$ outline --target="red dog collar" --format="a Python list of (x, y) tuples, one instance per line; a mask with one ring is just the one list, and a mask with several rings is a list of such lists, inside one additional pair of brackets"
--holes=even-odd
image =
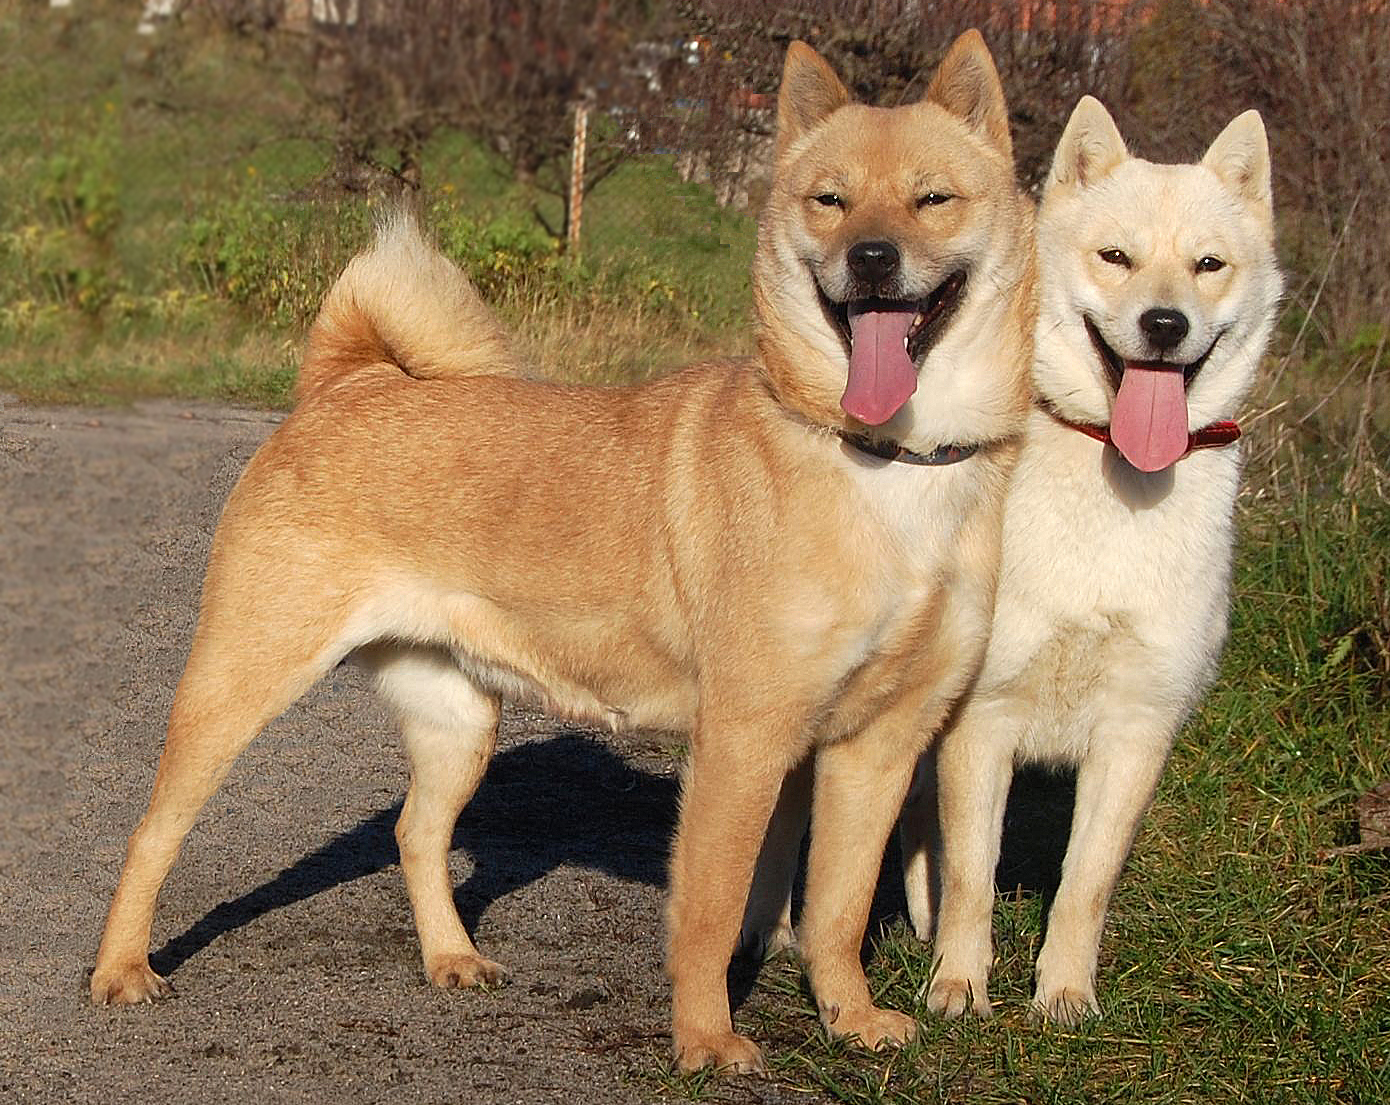
[[(1201, 449), (1223, 447), (1236, 441), (1241, 435), (1241, 430), (1235, 421), (1220, 421), (1209, 425), (1189, 434), (1187, 448), (1183, 455), (1185, 457), (1194, 451)], [(1112, 443), (1108, 427), (1102, 427), (1070, 421), (1049, 408), (1045, 408), (1059, 423), (1084, 434), (1107, 445)]]

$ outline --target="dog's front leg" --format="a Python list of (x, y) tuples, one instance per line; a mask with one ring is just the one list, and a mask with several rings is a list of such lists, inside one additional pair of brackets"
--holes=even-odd
[(1093, 990), (1099, 949), (1108, 903), (1143, 816), (1157, 788), (1176, 726), (1135, 709), (1126, 716), (1112, 714), (1113, 725), (1098, 724), (1089, 750), (1078, 769), (1073, 819), (1059, 887), (1049, 914), (1045, 939), (1036, 964), (1035, 1014), (1049, 1021), (1071, 1025), (1100, 1010)]
[(897, 724), (895, 719), (878, 723), (859, 736), (828, 745), (818, 750), (805, 904), (798, 928), (798, 941), (824, 1025), (836, 1036), (854, 1037), (870, 1049), (906, 1042), (915, 1036), (916, 1022), (909, 1016), (873, 1005), (860, 959), (860, 950), (884, 849), (906, 794), (920, 747), (915, 726)]
[(668, 967), (673, 986), (672, 1036), (675, 1057), (680, 1070), (693, 1071), (707, 1066), (744, 1073), (764, 1070), (762, 1053), (750, 1039), (733, 1032), (728, 999), (727, 976), (755, 864), (784, 776), (797, 757), (784, 752), (765, 725), (742, 720), (732, 723), (702, 722), (696, 732), (682, 796), (680, 824), (672, 855)]
[(999, 857), (1007, 799), (1014, 770), (1014, 758), (1021, 722), (1006, 709), (986, 702), (972, 701), (962, 712), (955, 725), (940, 738), (936, 751), (938, 816), (942, 830), (940, 876), (941, 899), (935, 934), (933, 971), (927, 996), (928, 1009), (951, 1020), (969, 1011), (986, 1018), (993, 1014), (987, 986), (993, 951), (991, 927), (995, 894), (995, 873)]

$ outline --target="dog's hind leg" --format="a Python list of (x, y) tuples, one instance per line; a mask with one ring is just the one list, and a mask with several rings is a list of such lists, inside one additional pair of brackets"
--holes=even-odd
[[(148, 950), (157, 896), (199, 811), (225, 777), (235, 759), (264, 726), (294, 702), (347, 651), (337, 643), (346, 619), (332, 601), (302, 588), (296, 598), (247, 604), (243, 590), (221, 587), (210, 574), (201, 619), (186, 668), (177, 689), (148, 809), (129, 841), (125, 863), (111, 906), (91, 979), (91, 999), (98, 1004), (150, 1002), (171, 992), (172, 987), (149, 966)], [(315, 596), (324, 600), (309, 606)]]
[(440, 987), (464, 987), (502, 982), (506, 974), (502, 966), (480, 956), (456, 910), (447, 862), (456, 819), (477, 788), (493, 752), (500, 709), (498, 698), (481, 690), (445, 650), (426, 647), (379, 645), (358, 653), (361, 661), (375, 672), (379, 691), (398, 710), (411, 771), (410, 787), (396, 829), (402, 868), (418, 931), (425, 971), (431, 982)]
[(906, 901), (911, 922), (917, 937), (925, 943), (932, 939), (936, 907), (939, 902), (940, 888), (939, 856), (940, 836), (936, 758), (938, 745), (934, 745), (919, 759), (899, 820), (899, 841), (902, 860)]

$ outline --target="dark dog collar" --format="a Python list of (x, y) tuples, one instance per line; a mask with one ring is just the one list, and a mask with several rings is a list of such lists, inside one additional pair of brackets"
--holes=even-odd
[(842, 440), (859, 451), (887, 461), (926, 466), (942, 466), (954, 464), (972, 457), (980, 448), (979, 443), (963, 444), (944, 444), (929, 453), (919, 453), (893, 442), (877, 440), (866, 435), (837, 431)]
[[(1235, 421), (1220, 421), (1189, 433), (1187, 448), (1182, 457), (1200, 449), (1224, 447), (1236, 441), (1241, 435), (1241, 430)], [(1043, 407), (1058, 423), (1108, 445), (1112, 444), (1109, 428), (1070, 421), (1049, 407)]]

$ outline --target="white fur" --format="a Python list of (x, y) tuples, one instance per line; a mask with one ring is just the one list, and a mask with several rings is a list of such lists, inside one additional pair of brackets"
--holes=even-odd
[[(1068, 1023), (1098, 1009), (1094, 991), (1097, 950), (1108, 899), (1179, 728), (1215, 674), (1226, 630), (1239, 446), (1197, 451), (1160, 473), (1144, 474), (1130, 467), (1113, 449), (1064, 425), (1041, 407), (1034, 412), (1007, 502), (1002, 570), (990, 643), (977, 685), (938, 748), (937, 773), (942, 846), (941, 903), (928, 1005), (946, 1015), (991, 1012), (986, 985), (991, 958), (990, 921), (1005, 798), (1015, 764), (1031, 761), (1078, 769), (1076, 808), (1063, 876), (1037, 966), (1036, 1010), (1047, 1018)], [(1139, 341), (1138, 316), (1151, 306), (1179, 307), (1193, 327), (1176, 360), (1194, 359), (1221, 335), (1188, 393), (1191, 429), (1235, 416), (1253, 381), (1281, 290), (1273, 249), (1264, 131), (1253, 112), (1237, 118), (1198, 165), (1156, 165), (1129, 157), (1103, 107), (1088, 98), (1079, 105), (1061, 143), (1037, 221), (1040, 288), (1035, 387), (1040, 403), (1073, 420), (1107, 426), (1115, 393), (1080, 319), (1087, 313), (1121, 355)], [(932, 931), (925, 800), (910, 801), (904, 822), (910, 910), (921, 937)], [(1103, 262), (1097, 251), (1121, 248), (1134, 262), (1127, 268)], [(1211, 253), (1227, 263), (1219, 273), (1198, 272), (1194, 262)]]

